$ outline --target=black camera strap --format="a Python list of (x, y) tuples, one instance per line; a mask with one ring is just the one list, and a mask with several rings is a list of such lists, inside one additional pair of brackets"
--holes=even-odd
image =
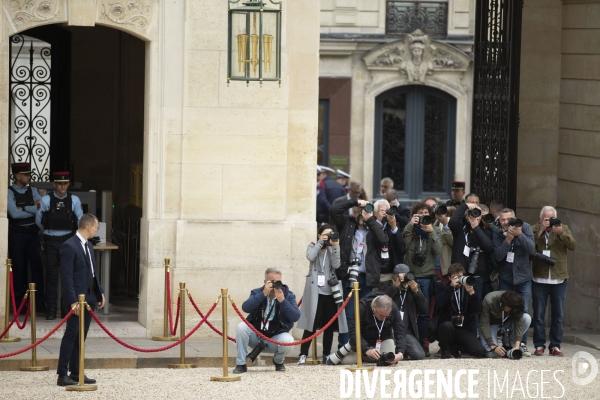
[(550, 232), (546, 231), (544, 235), (545, 236), (545, 240), (546, 250), (550, 249), (549, 248), (549, 244)]
[(461, 310), (461, 293), (462, 285), (461, 287), (454, 291), (454, 294), (458, 310), (458, 314), (461, 315), (462, 315)]

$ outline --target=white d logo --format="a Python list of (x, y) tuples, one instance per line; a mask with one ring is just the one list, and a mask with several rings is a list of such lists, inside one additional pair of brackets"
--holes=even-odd
[[(573, 355), (572, 362), (572, 375), (574, 383), (581, 386), (586, 385), (590, 383), (595, 379), (598, 374), (598, 364), (595, 358), (589, 353), (583, 351), (579, 351)], [(584, 374), (590, 369), (589, 375), (586, 377), (579, 377)]]

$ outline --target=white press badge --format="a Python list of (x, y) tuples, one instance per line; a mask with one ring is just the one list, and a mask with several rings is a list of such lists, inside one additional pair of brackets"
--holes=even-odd
[(377, 340), (376, 343), (376, 350), (380, 351), (381, 349), (381, 345), (382, 341), (381, 340)]
[(320, 273), (318, 275), (318, 285), (319, 287), (323, 287), (325, 284), (325, 275)]
[(470, 255), (470, 247), (467, 245), (464, 246), (463, 254), (464, 256), (469, 257)]
[(381, 251), (381, 258), (384, 259), (389, 259), (389, 254), (388, 249), (387, 247), (383, 247)]
[(543, 250), (543, 255), (549, 257), (551, 257), (551, 251), (549, 250)]
[(514, 262), (514, 257), (515, 253), (513, 252), (508, 252), (507, 255), (507, 262), (512, 263)]
[(403, 319), (404, 315), (404, 311), (400, 311), (401, 318), (402, 322), (404, 318)]

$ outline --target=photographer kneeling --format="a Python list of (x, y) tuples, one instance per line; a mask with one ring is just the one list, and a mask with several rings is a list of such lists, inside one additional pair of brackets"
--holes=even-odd
[[(403, 358), (406, 347), (404, 326), (399, 310), (388, 295), (378, 292), (372, 292), (361, 300), (359, 309), (360, 317), (360, 322), (362, 361), (368, 363), (376, 363), (380, 366), (394, 365)], [(329, 365), (335, 365), (341, 363), (345, 365), (357, 364), (355, 321), (353, 319), (348, 321), (350, 341), (336, 352), (331, 354), (325, 362)]]
[[(294, 340), (289, 332), (295, 323), (300, 317), (300, 311), (297, 305), (295, 295), (289, 289), (287, 285), (282, 284), (280, 271), (274, 268), (268, 268), (265, 272), (264, 286), (252, 290), (250, 296), (242, 305), (242, 311), (249, 313), (246, 320), (263, 334), (276, 341), (290, 343)], [(233, 372), (238, 374), (247, 372), (246, 358), (253, 360), (263, 351), (274, 354), (273, 361), (276, 371), (286, 371), (283, 363), (286, 353), (292, 348), (288, 346), (280, 346), (262, 339), (244, 322), (240, 322), (236, 329), (236, 344), (237, 348), (236, 367)], [(248, 355), (248, 346), (253, 348), (252, 352)]]
[[(343, 302), (341, 283), (336, 277), (335, 272), (340, 266), (339, 235), (333, 231), (333, 227), (325, 223), (318, 228), (318, 242), (309, 244), (306, 255), (310, 263), (309, 272), (306, 278), (303, 296), (303, 305), (301, 311), (301, 316), (297, 324), (297, 328), (304, 329), (303, 340), (313, 335), (315, 331), (326, 325), (334, 316)], [(348, 332), (345, 314), (343, 310), (338, 318), (323, 333), (323, 360), (331, 351), (334, 330), (343, 334)], [(299, 358), (298, 365), (306, 365), (306, 360), (311, 342), (302, 343)]]
[(386, 295), (390, 296), (398, 308), (406, 331), (405, 334), (406, 348), (405, 355), (409, 357), (413, 360), (421, 360), (425, 358), (425, 353), (419, 342), (419, 334), (417, 322), (417, 312), (427, 312), (427, 301), (415, 280), (414, 273), (409, 272), (409, 267), (404, 264), (399, 264), (394, 267), (393, 285), (385, 291)]
[(486, 352), (471, 327), (472, 321), (469, 314), (481, 311), (481, 305), (473, 287), (475, 278), (471, 276), (464, 276), (465, 270), (461, 264), (455, 263), (450, 266), (448, 272), (451, 281), (445, 285), (438, 285), (436, 289), (435, 306), (436, 312), (439, 316), (436, 334), (442, 353), (441, 358), (460, 358), (459, 351), (464, 352), (476, 357), (483, 357)]
[(495, 291), (488, 294), (485, 298), (482, 305), (482, 310), (479, 317), (480, 340), (486, 351), (486, 357), (490, 358), (501, 357), (505, 357), (515, 359), (520, 359), (523, 355), (520, 347), (522, 335), (529, 327), (531, 323), (531, 318), (528, 313), (524, 313), (524, 300), (519, 294), (513, 291)]

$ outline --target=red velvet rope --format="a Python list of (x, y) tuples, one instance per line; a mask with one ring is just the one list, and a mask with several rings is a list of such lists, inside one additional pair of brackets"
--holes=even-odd
[(265, 340), (272, 343), (282, 346), (293, 346), (302, 344), (312, 340), (314, 338), (321, 334), (325, 330), (336, 320), (349, 302), (353, 292), (351, 291), (347, 298), (344, 302), (341, 307), (338, 311), (326, 325), (309, 337), (305, 339), (298, 341), (289, 343), (277, 341), (267, 337), (255, 328), (244, 316), (240, 311), (234, 302), (231, 298), (229, 298), (235, 311), (246, 324), (249, 327), (260, 337)]
[[(188, 297), (190, 301), (190, 302), (200, 316), (201, 318), (205, 318), (203, 314), (199, 309), (194, 301), (190, 295), (188, 293)], [(220, 331), (215, 327), (208, 321), (206, 321), (206, 324), (215, 332), (219, 335), (221, 336), (224, 334)], [(235, 343), (236, 343), (236, 339), (229, 336), (227, 336), (227, 339)]]
[(152, 349), (146, 349), (137, 347), (127, 343), (123, 341), (118, 338), (105, 327), (92, 310), (88, 310), (93, 318), (98, 324), (110, 337), (123, 346), (132, 350), (147, 353), (158, 352), (167, 350), (174, 347), (178, 345), (189, 338), (208, 318), (215, 308), (218, 303), (216, 302), (209, 310), (204, 318), (186, 335), (184, 337), (173, 343), (164, 347)]
[(72, 309), (59, 323), (56, 327), (51, 330), (48, 334), (34, 343), (23, 349), (13, 352), (5, 354), (0, 355), (0, 359), (9, 357), (23, 353), (37, 346), (43, 342), (56, 332), (66, 321), (73, 313)]
[(170, 272), (166, 272), (166, 277), (167, 297), (168, 313), (169, 327), (171, 335), (175, 336), (176, 334), (178, 324), (179, 320), (180, 308), (180, 298), (178, 297), (176, 317), (174, 327), (173, 324), (172, 319), (171, 296), (170, 285), (171, 287), (170, 276)]
[(303, 299), (303, 296), (297, 304), (298, 307), (300, 307), (302, 303)]
[(16, 324), (19, 330), (21, 330), (25, 328), (28, 318), (30, 314), (30, 306), (28, 302), (28, 307), (22, 324), (18, 321), (18, 316), (21, 312), (25, 302), (28, 298), (24, 297), (20, 306), (17, 311), (15, 298), (14, 293), (13, 274), (12, 269), (9, 273), (10, 279), (10, 289), (11, 299), (13, 314), (15, 317), (13, 320)]

